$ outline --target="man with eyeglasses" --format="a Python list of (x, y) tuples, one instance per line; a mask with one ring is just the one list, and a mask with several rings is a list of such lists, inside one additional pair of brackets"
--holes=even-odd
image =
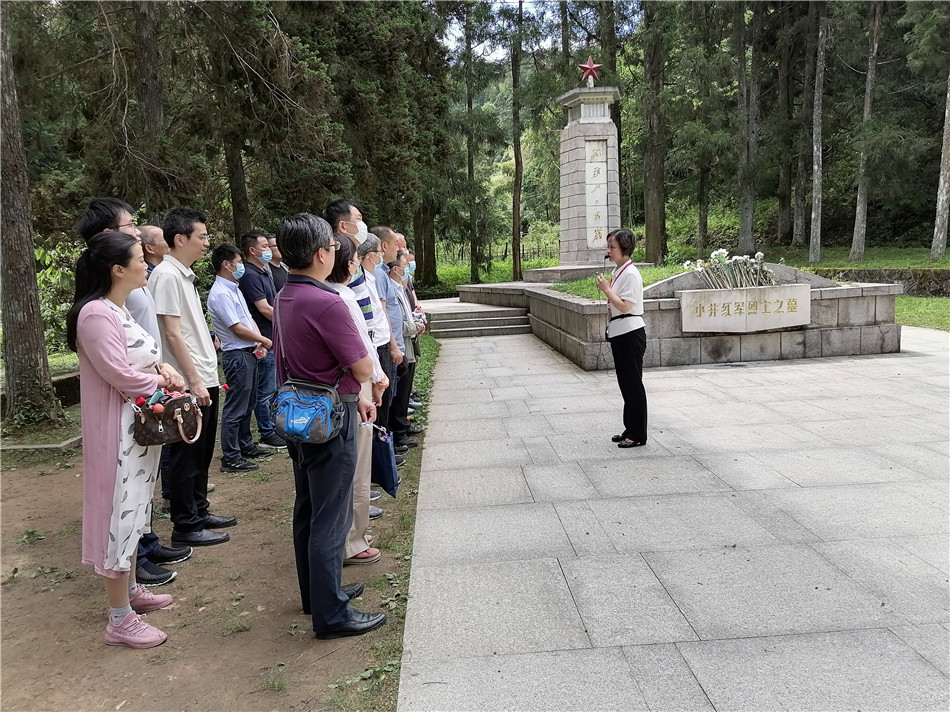
[(371, 379), (374, 365), (343, 299), (324, 283), (334, 267), (337, 244), (327, 221), (305, 212), (284, 219), (277, 231), (277, 241), (291, 272), (277, 302), (274, 347), (280, 382), (290, 377), (322, 383), (340, 383), (338, 390), (345, 410), (340, 434), (323, 444), (288, 442), (288, 451), (293, 462), (296, 494), (292, 527), (299, 586), (304, 613), (311, 615), (316, 638), (324, 639), (365, 634), (386, 622), (385, 613), (362, 613), (352, 608), (348, 602), (363, 591), (362, 583), (341, 586), (344, 547), (352, 519), (353, 482), (356, 464), (356, 433), (359, 421), (373, 422), (376, 409), (370, 401), (359, 397), (362, 383)]

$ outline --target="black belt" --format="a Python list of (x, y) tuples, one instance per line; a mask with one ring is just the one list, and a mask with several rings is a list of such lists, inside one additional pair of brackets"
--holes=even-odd
[(625, 313), (614, 316), (611, 316), (609, 319), (610, 322), (621, 319), (627, 318), (631, 318), (637, 316), (642, 316), (642, 314)]
[(225, 351), (237, 351), (250, 353), (254, 353), (260, 347), (254, 346), (248, 347), (242, 347), (235, 349), (229, 349)]

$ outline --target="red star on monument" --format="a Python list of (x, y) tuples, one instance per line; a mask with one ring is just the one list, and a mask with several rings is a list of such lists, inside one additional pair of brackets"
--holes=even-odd
[(597, 70), (603, 66), (602, 64), (597, 64), (593, 62), (592, 56), (589, 56), (585, 64), (578, 65), (578, 67), (584, 70), (582, 81), (587, 81), (591, 76), (594, 80), (598, 79)]

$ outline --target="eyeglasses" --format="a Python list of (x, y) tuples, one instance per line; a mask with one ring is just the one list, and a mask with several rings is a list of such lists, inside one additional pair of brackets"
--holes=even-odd
[(332, 241), (326, 249), (329, 250), (336, 250), (340, 248), (340, 243), (336, 241)]
[(132, 219), (129, 223), (115, 226), (111, 229), (118, 230), (127, 227), (138, 227), (138, 220)]

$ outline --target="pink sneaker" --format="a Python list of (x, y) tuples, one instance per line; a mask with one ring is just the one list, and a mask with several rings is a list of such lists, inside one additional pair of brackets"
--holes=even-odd
[(133, 648), (141, 649), (154, 647), (163, 644), (167, 639), (167, 634), (145, 622), (142, 617), (133, 612), (127, 615), (120, 625), (116, 626), (109, 622), (107, 626), (104, 642), (109, 645), (123, 645)]
[(171, 594), (154, 594), (143, 586), (139, 585), (136, 595), (130, 599), (130, 605), (136, 613), (145, 613), (163, 608), (171, 604), (173, 600)]

